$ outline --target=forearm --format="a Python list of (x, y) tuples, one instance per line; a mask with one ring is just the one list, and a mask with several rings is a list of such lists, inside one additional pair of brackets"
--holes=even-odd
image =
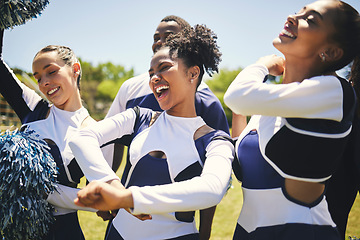
[(247, 117), (242, 115), (233, 113), (232, 116), (232, 130), (231, 134), (232, 138), (238, 137), (247, 125)]
[(86, 211), (90, 211), (94, 212), (98, 210), (95, 209), (86, 207), (81, 207), (77, 205), (74, 204), (74, 200), (77, 196), (77, 194), (80, 189), (68, 187), (60, 184), (57, 184), (56, 189), (57, 190), (47, 196), (47, 200), (49, 203), (55, 206), (68, 209), (82, 210)]
[(229, 87), (224, 96), (224, 102), (234, 113), (249, 116), (255, 115), (274, 116), (278, 116), (288, 118), (320, 118), (339, 121), (342, 117), (342, 113), (336, 110), (341, 109), (343, 96), (342, 87), (340, 82), (335, 76), (321, 76), (305, 79), (301, 83), (296, 82), (285, 84), (275, 84), (263, 83), (264, 77), (268, 74), (268, 70), (264, 65), (258, 64), (253, 64), (242, 70)]
[[(134, 111), (131, 109), (120, 114), (93, 124), (87, 128), (80, 131), (73, 137), (69, 143), (69, 145), (86, 178), (90, 181), (98, 180), (106, 182), (110, 180), (119, 179), (106, 160), (100, 148), (100, 146), (126, 134), (132, 133), (134, 120), (136, 117)], [(130, 122), (129, 127), (125, 124)]]

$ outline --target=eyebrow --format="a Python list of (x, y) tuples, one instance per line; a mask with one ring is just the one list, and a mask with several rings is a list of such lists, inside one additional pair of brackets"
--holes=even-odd
[[(158, 66), (158, 68), (161, 68), (162, 65), (166, 63), (167, 62), (161, 62)], [(153, 68), (151, 68), (147, 71), (151, 72), (149, 71), (154, 71)]]
[[(323, 17), (318, 11), (314, 10), (309, 10), (309, 13), (315, 14), (316, 15), (323, 20)], [(302, 9), (305, 10), (307, 9), (306, 6)]]
[[(44, 66), (43, 69), (44, 70), (52, 65), (50, 64), (48, 64)], [(33, 75), (34, 76), (38, 74), (38, 72), (34, 72)]]

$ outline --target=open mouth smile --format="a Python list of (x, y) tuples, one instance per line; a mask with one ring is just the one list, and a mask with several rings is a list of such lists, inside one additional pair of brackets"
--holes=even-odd
[(161, 86), (156, 86), (154, 89), (157, 97), (159, 100), (166, 96), (168, 94), (166, 94), (169, 88), (169, 86), (167, 85), (159, 85)]
[(55, 88), (47, 92), (48, 95), (51, 95), (58, 91), (60, 88), (61, 87), (56, 87), (58, 88)]
[(294, 34), (285, 29), (283, 29), (280, 34), (281, 36), (285, 36), (290, 38), (295, 39), (297, 38)]

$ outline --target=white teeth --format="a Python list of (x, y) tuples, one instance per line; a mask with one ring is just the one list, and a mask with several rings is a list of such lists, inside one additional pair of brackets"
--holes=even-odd
[(51, 90), (47, 93), (50, 95), (52, 94), (60, 88), (56, 88)]
[(295, 36), (291, 33), (284, 29), (282, 30), (282, 34), (283, 34), (292, 38), (295, 38)]
[(163, 85), (161, 86), (157, 88), (156, 88), (155, 92), (156, 90), (156, 93), (160, 93), (163, 89), (169, 89), (169, 86), (165, 86)]

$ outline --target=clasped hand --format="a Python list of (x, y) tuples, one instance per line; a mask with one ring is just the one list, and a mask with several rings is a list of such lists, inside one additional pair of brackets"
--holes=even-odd
[[(133, 208), (133, 200), (132, 195), (130, 190), (124, 188), (119, 181), (108, 183), (97, 181), (92, 181), (85, 187), (78, 192), (77, 197), (74, 201), (75, 204), (82, 207), (89, 207), (103, 211), (107, 212), (109, 211), (113, 212), (118, 209), (123, 208), (130, 213), (130, 208)], [(133, 215), (141, 220), (146, 220), (151, 219), (151, 215), (143, 214), (139, 215)], [(109, 215), (101, 213), (98, 214), (103, 215), (109, 217)]]

